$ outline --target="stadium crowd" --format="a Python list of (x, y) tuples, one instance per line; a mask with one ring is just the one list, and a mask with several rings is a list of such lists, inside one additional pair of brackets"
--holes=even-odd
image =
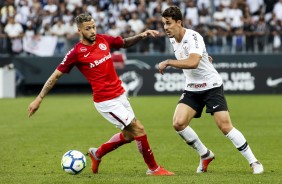
[(281, 52), (282, 28), (282, 0), (0, 0), (0, 54), (6, 53), (19, 54), (26, 54), (23, 50), (22, 37), (29, 37), (35, 40), (39, 35), (42, 36), (52, 35), (57, 37), (57, 43), (55, 53), (57, 55), (63, 54), (73, 46), (79, 39), (74, 22), (74, 17), (83, 12), (89, 12), (93, 17), (96, 22), (97, 32), (104, 33), (115, 36), (120, 35), (127, 37), (141, 32), (146, 29), (154, 29), (160, 31), (160, 37), (156, 39), (148, 39), (143, 41), (134, 47), (125, 51), (128, 53), (173, 53), (164, 32), (161, 20), (161, 12), (168, 7), (174, 5), (179, 6), (184, 14), (184, 20), (185, 27), (194, 29), (200, 33), (204, 38), (209, 54), (226, 53), (270, 53)]

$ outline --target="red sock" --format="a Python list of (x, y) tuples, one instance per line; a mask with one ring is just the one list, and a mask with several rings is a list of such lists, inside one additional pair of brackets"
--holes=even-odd
[(96, 152), (96, 156), (99, 158), (101, 158), (108, 153), (116, 149), (120, 146), (127, 143), (132, 142), (130, 141), (125, 140), (122, 134), (123, 133), (118, 133), (114, 135), (113, 135), (109, 141), (101, 145)]
[(148, 166), (148, 167), (150, 170), (154, 170), (158, 168), (158, 166), (154, 158), (154, 156), (152, 150), (150, 148), (147, 138), (146, 133), (145, 135), (138, 137), (134, 137), (134, 138), (136, 142), (137, 147), (139, 151), (143, 156), (144, 160)]

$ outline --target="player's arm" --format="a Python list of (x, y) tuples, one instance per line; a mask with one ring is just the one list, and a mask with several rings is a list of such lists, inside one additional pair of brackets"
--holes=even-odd
[(159, 32), (155, 30), (149, 30), (145, 31), (137, 35), (131, 37), (125, 38), (123, 40), (124, 44), (123, 42), (123, 48), (128, 48), (134, 45), (138, 42), (143, 39), (151, 36), (154, 37), (159, 34)]
[(41, 91), (38, 95), (34, 100), (35, 101), (31, 102), (28, 108), (28, 116), (30, 117), (37, 111), (40, 106), (41, 103), (43, 99), (53, 87), (56, 83), (57, 81), (63, 74), (62, 72), (56, 69), (48, 79), (45, 83)]
[(167, 68), (169, 66), (182, 69), (196, 69), (198, 66), (200, 62), (202, 56), (198, 54), (194, 53), (191, 53), (187, 59), (179, 60), (174, 60), (170, 59), (160, 62), (158, 66), (159, 67), (159, 71), (162, 75), (164, 72), (165, 68)]

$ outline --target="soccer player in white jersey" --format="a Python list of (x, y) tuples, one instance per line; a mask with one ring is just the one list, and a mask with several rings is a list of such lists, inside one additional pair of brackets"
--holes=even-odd
[(197, 151), (200, 156), (200, 163), (197, 169), (197, 173), (207, 172), (207, 168), (209, 164), (215, 157), (214, 153), (203, 144), (196, 133), (189, 125), (192, 119), (201, 117), (202, 110), (206, 105), (206, 113), (211, 113), (214, 117), (216, 124), (226, 137), (229, 138), (234, 145), (245, 158), (253, 169), (253, 174), (261, 174), (264, 170), (262, 165), (256, 158), (242, 133), (233, 126), (230, 117), (226, 100), (224, 95), (222, 79), (211, 63), (202, 36), (197, 32), (183, 27), (182, 20), (182, 13), (178, 7), (173, 6), (166, 9), (162, 14), (162, 20), (165, 32), (168, 36), (173, 47), (177, 60), (168, 59), (159, 63), (159, 71), (163, 74), (164, 70), (169, 66), (182, 69), (186, 78), (186, 85), (175, 111), (173, 119), (173, 125), (178, 134), (184, 139), (186, 143)]

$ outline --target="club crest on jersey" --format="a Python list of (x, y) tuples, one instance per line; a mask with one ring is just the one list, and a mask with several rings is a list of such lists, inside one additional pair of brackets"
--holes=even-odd
[(86, 52), (87, 50), (87, 48), (83, 47), (81, 47), (80, 50), (82, 52)]
[(187, 56), (189, 56), (189, 50), (187, 45), (183, 45), (184, 54)]
[(101, 50), (106, 50), (107, 48), (107, 46), (105, 44), (101, 43), (100, 42), (99, 47)]

